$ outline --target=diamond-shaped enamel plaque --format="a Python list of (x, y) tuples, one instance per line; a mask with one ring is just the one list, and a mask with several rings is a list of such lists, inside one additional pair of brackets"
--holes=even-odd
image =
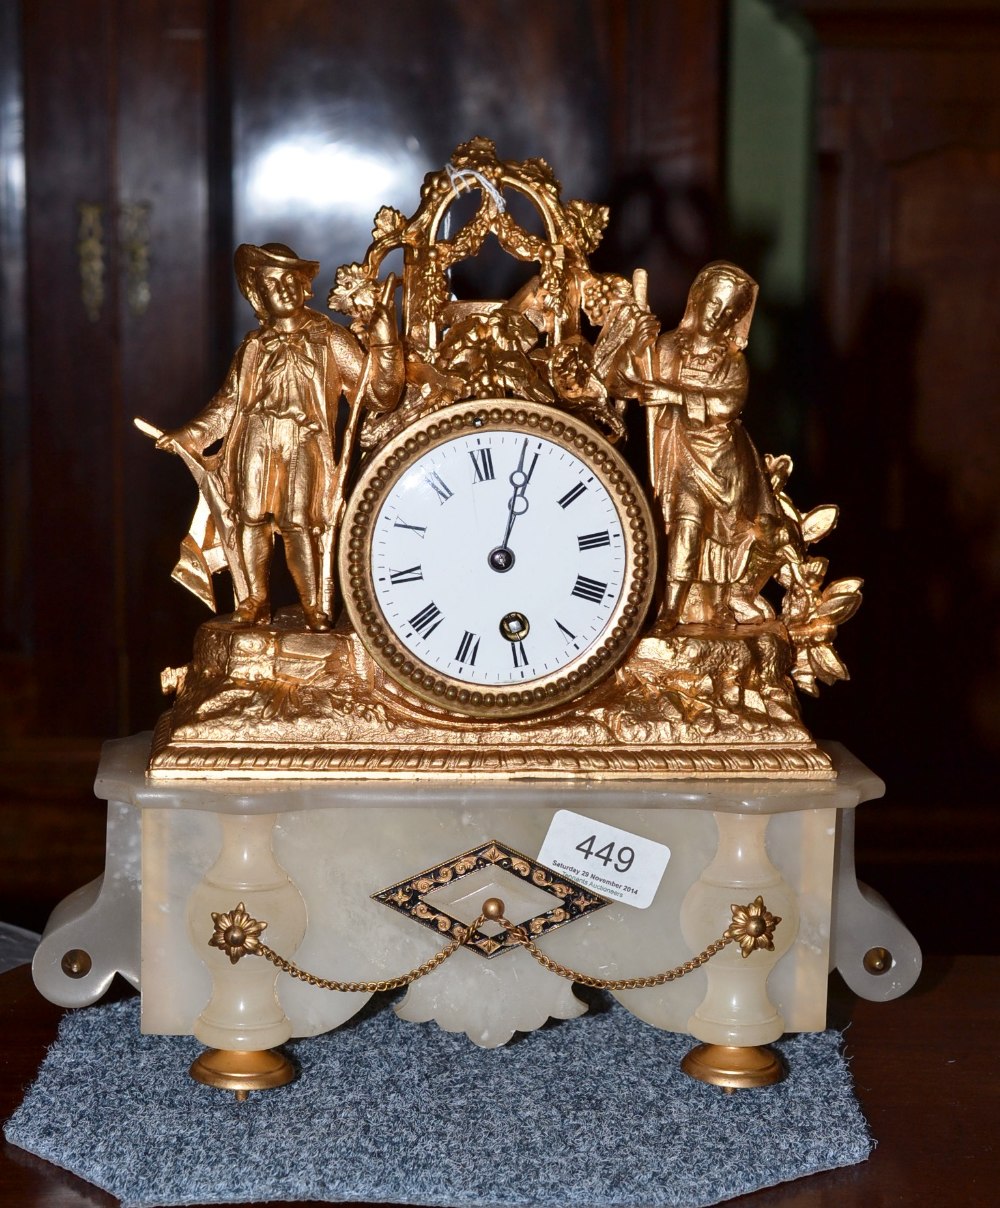
[[(508, 919), (534, 939), (609, 904), (608, 900), (494, 839), (370, 895), (375, 899), (449, 939), (460, 938), (479, 914), (481, 902), (492, 896), (504, 900)], [(475, 931), (466, 946), (488, 959), (519, 947), (510, 930), (497, 923), (487, 921)], [(549, 909), (543, 906), (551, 898)]]

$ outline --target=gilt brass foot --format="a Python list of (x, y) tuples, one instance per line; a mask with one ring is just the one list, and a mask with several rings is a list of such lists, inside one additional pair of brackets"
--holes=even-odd
[(728, 1046), (712, 1044), (700, 1044), (688, 1052), (681, 1062), (681, 1068), (684, 1073), (695, 1079), (731, 1090), (768, 1086), (783, 1080), (788, 1072), (781, 1057), (767, 1046)]
[(279, 1087), (293, 1081), (297, 1074), (296, 1068), (289, 1058), (278, 1049), (246, 1051), (207, 1049), (191, 1065), (189, 1073), (196, 1081), (220, 1089), (233, 1091), (237, 1100), (245, 1100), (250, 1091)]

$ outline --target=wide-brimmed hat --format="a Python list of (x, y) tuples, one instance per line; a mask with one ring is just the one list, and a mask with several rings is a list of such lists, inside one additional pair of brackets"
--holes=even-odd
[(234, 256), (235, 273), (240, 290), (260, 317), (263, 313), (262, 303), (257, 289), (255, 273), (258, 268), (278, 268), (301, 272), (311, 284), (319, 270), (319, 262), (300, 258), (289, 246), (279, 243), (269, 243), (259, 246), (244, 243), (238, 247)]

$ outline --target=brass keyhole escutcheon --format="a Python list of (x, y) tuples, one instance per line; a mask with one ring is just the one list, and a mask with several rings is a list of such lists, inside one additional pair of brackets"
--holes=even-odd
[(501, 620), (499, 628), (502, 636), (510, 642), (523, 641), (530, 629), (529, 621), (525, 614), (515, 611), (507, 613)]

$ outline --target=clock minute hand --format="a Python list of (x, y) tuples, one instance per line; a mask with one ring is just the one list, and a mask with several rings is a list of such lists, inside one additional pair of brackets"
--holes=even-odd
[[(539, 454), (535, 453), (529, 470), (525, 473), (524, 466), (528, 443), (526, 438), (522, 447), (518, 466), (509, 476), (508, 480), (514, 488), (514, 492), (508, 502), (508, 521), (501, 548), (507, 548), (514, 523), (518, 515), (522, 514), (528, 510), (529, 504), (525, 493), (537, 463)], [(518, 509), (518, 500), (523, 505)]]

